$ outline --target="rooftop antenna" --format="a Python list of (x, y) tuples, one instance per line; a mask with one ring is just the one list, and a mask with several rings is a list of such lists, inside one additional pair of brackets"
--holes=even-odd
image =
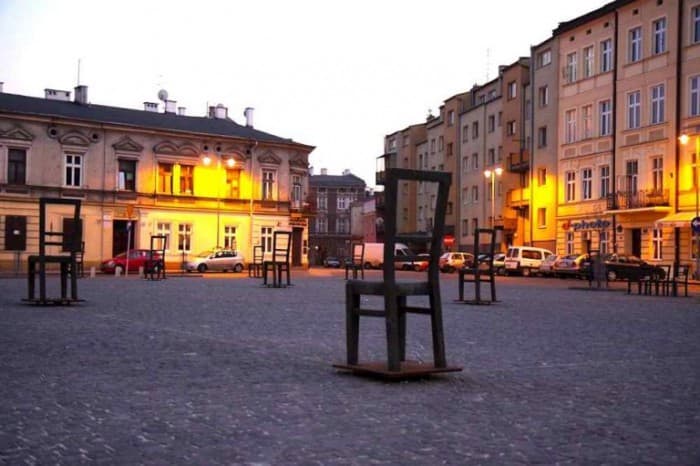
[(81, 60), (79, 57), (77, 65), (77, 86), (80, 86), (80, 72), (81, 64)]
[(486, 53), (486, 71), (485, 69), (486, 75), (486, 82), (490, 81), (489, 80), (490, 59), (490, 48), (487, 48)]

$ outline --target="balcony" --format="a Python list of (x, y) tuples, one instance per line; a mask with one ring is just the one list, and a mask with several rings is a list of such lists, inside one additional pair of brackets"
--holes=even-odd
[(508, 190), (506, 194), (506, 207), (516, 209), (528, 206), (530, 203), (530, 188), (517, 188)]
[(529, 169), (529, 152), (525, 150), (522, 150), (518, 153), (511, 153), (507, 158), (507, 170), (511, 172), (520, 173), (526, 173)]
[(641, 190), (636, 192), (630, 191), (618, 191), (607, 196), (607, 210), (618, 210), (635, 209), (662, 206), (670, 206), (669, 199), (669, 190)]

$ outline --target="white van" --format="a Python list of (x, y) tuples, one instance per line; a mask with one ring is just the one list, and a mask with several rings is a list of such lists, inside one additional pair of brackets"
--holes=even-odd
[(551, 251), (541, 248), (525, 246), (513, 246), (508, 249), (504, 263), (505, 273), (508, 275), (519, 273), (526, 277), (538, 272), (541, 263), (549, 256), (553, 254)]
[[(364, 266), (366, 269), (373, 268), (381, 268), (384, 260), (384, 243), (365, 243), (364, 256)], [(404, 256), (408, 257), (413, 255), (410, 249), (404, 243), (395, 243), (395, 254), (396, 258)]]

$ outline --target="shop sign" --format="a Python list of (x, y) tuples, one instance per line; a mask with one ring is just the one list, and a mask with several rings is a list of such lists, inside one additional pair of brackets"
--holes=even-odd
[(594, 230), (595, 229), (600, 230), (605, 229), (611, 226), (611, 222), (607, 220), (601, 219), (596, 219), (596, 220), (573, 222), (566, 221), (562, 226), (564, 230), (574, 229), (572, 231), (590, 230)]
[(307, 221), (306, 219), (290, 218), (289, 222), (289, 226), (294, 227), (298, 227), (307, 228)]

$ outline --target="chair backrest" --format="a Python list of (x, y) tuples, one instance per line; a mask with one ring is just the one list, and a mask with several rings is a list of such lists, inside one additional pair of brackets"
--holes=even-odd
[[(430, 256), (430, 260), (427, 271), (429, 284), (434, 285), (439, 284), (439, 258), (442, 252), (449, 187), (451, 183), (451, 174), (447, 172), (428, 171), (394, 168), (387, 168), (384, 173), (384, 197), (385, 201), (384, 234), (383, 279), (388, 284), (396, 283), (395, 260), (396, 253), (395, 249), (398, 242), (405, 243), (429, 241), (430, 245), (428, 252)], [(399, 233), (397, 229), (397, 210), (400, 180), (419, 182), (423, 182), (427, 185), (432, 184), (437, 185), (432, 226), (431, 230), (426, 232), (404, 233)]]
[(364, 253), (365, 247), (364, 243), (354, 242), (352, 244), (352, 248), (351, 252), (352, 254), (352, 265), (362, 266), (364, 263)]
[(689, 276), (689, 274), (690, 266), (686, 264), (684, 265), (679, 265), (677, 271), (677, 272), (674, 277), (673, 277), (675, 281), (682, 283), (687, 283)]
[[(480, 265), (478, 260), (480, 252), (488, 254), (489, 259), (487, 264), (489, 271), (493, 271), (493, 261), (496, 248), (497, 235), (497, 230), (502, 229), (501, 227), (496, 227), (494, 228), (476, 228), (474, 232), (475, 241), (474, 248), (474, 259), (473, 268), (478, 269)], [(489, 241), (486, 251), (480, 250), (480, 247), (482, 235), (487, 236)]]
[(253, 248), (253, 263), (256, 264), (262, 264), (264, 255), (263, 250), (263, 246), (261, 245), (254, 245)]
[(273, 233), (272, 260), (275, 262), (289, 262), (291, 247), (291, 232), (278, 230)]
[(167, 248), (167, 235), (151, 235), (149, 258), (151, 261), (155, 255), (158, 255), (160, 260), (165, 260), (165, 252)]
[[(81, 200), (58, 198), (45, 198), (40, 198), (39, 227), (39, 253), (42, 257), (47, 254), (47, 247), (54, 246), (60, 247), (61, 252), (70, 254), (73, 258), (82, 251), (82, 225), (80, 217)], [(68, 206), (73, 208), (71, 217), (64, 217), (62, 231), (53, 231), (47, 230), (47, 220), (49, 207), (53, 205), (64, 206)]]

